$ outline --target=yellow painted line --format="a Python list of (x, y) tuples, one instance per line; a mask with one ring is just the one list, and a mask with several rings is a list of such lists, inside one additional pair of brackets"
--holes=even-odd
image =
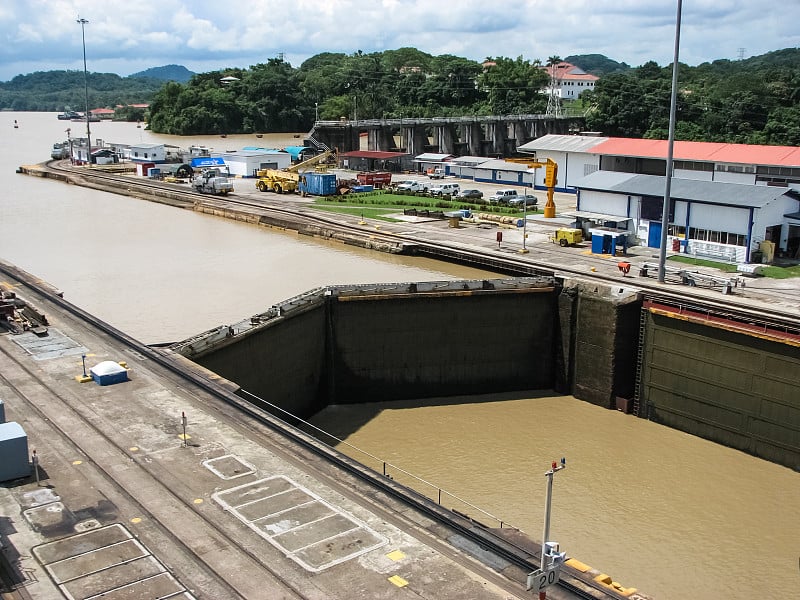
[(201, 504), (205, 501), (203, 499), (199, 498), (196, 499), (192, 502), (197, 505)]
[(76, 460), (71, 463), (76, 466), (82, 464), (83, 461), (79, 460)]
[(131, 523), (136, 524), (140, 523), (142, 520), (142, 519), (138, 517), (133, 517), (135, 518), (131, 518), (130, 521)]
[(404, 587), (408, 585), (407, 581), (401, 577), (397, 575), (395, 575), (387, 579), (389, 581), (398, 587)]
[(178, 435), (179, 439), (186, 440), (191, 439), (191, 436), (187, 434), (180, 434)]
[(135, 446), (133, 446), (128, 449), (132, 452), (135, 452), (139, 450), (139, 448)]
[(396, 562), (402, 560), (406, 555), (402, 551), (398, 550), (395, 550), (385, 555), (389, 558), (389, 559)]

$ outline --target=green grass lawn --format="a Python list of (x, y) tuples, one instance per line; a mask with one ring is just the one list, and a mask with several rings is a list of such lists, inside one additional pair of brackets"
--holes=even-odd
[[(509, 207), (475, 203), (461, 200), (450, 200), (421, 196), (393, 194), (378, 191), (359, 194), (350, 194), (342, 196), (318, 197), (314, 202), (314, 207), (324, 210), (381, 219), (388, 220), (394, 220), (384, 215), (401, 212), (405, 209), (413, 208), (425, 210), (439, 210), (446, 212), (461, 209), (468, 209), (474, 212), (486, 212), (518, 217), (523, 215), (523, 211)], [(527, 213), (532, 214), (540, 211), (528, 209)]]
[[(670, 256), (668, 260), (685, 264), (715, 268), (728, 273), (733, 273), (737, 271), (736, 264), (724, 263), (703, 259), (699, 259), (686, 256)], [(796, 277), (800, 277), (800, 265), (783, 266), (767, 265), (762, 266), (762, 276), (780, 279), (784, 279)]]

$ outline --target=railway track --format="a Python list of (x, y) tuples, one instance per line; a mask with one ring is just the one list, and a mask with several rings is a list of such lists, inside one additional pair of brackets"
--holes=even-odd
[[(316, 466), (311, 454), (335, 465), (334, 470), (314, 469), (314, 476), (346, 497), (369, 503), (371, 509), (388, 522), (420, 538), (445, 556), (473, 570), (473, 561), (432, 533), (410, 521), (373, 493), (361, 494), (352, 482), (363, 482), (395, 500), (411, 506), (457, 534), (494, 553), (527, 573), (538, 565), (536, 555), (495, 535), (475, 522), (458, 516), (416, 493), (397, 484), (286, 424), (265, 411), (212, 384), (198, 375), (184, 371), (176, 362), (158, 351), (143, 345), (33, 282), (25, 280), (25, 284), (41, 297), (31, 299), (45, 309), (47, 301), (58, 305), (79, 321), (86, 321), (143, 358), (151, 359), (166, 369), (170, 386), (186, 390), (186, 378), (200, 386), (210, 397), (191, 394), (193, 401), (235, 423), (236, 428), (282, 458), (307, 470)], [(236, 573), (262, 571), (287, 598), (309, 598), (263, 559), (248, 549), (194, 506), (187, 495), (176, 492), (171, 474), (146, 461), (134, 460), (128, 448), (97, 424), (103, 420), (76, 397), (40, 380), (36, 372), (0, 344), (0, 381), (24, 401), (28, 409), (53, 426), (64, 441), (73, 446), (75, 454), (88, 457), (101, 474), (103, 480), (151, 523), (155, 523), (162, 537), (196, 562), (206, 565), (209, 555), (199, 552), (185, 541), (187, 528), (206, 532), (225, 547), (236, 548), (244, 565)], [(180, 509), (181, 516), (171, 513), (165, 516), (149, 508), (147, 499), (138, 496), (129, 480), (120, 480), (119, 471), (104, 465), (104, 456), (127, 462), (140, 479), (146, 480), (149, 493), (156, 489)], [(605, 589), (565, 577), (558, 585), (563, 598), (618, 597)], [(229, 573), (225, 576), (211, 564), (206, 566), (210, 576), (230, 591), (221, 597), (246, 598), (261, 597), (248, 591), (246, 582), (241, 585)], [(480, 574), (500, 587), (525, 595), (520, 585), (488, 569), (481, 569)], [(0, 267), (8, 278), (20, 279), (14, 270)], [(33, 403), (27, 395), (46, 397), (46, 402)], [(15, 382), (25, 380), (33, 387), (26, 390)], [(90, 447), (90, 439), (101, 447)], [(261, 588), (267, 584), (262, 576)]]
[[(208, 555), (198, 550), (198, 542), (212, 543), (227, 553), (227, 558), (237, 561), (242, 571), (261, 571), (262, 585), (267, 585), (266, 577), (272, 578), (268, 585), (280, 590), (281, 597), (303, 599), (307, 597), (291, 583), (196, 508), (187, 498), (176, 491), (173, 478), (171, 486), (168, 482), (170, 475), (162, 471), (152, 462), (135, 460), (128, 448), (115, 441), (108, 432), (96, 423), (103, 421), (77, 398), (46, 383), (22, 360), (11, 354), (4, 345), (0, 345), (0, 381), (23, 402), (29, 415), (34, 414), (56, 431), (62, 443), (72, 448), (72, 455), (91, 459), (91, 465), (100, 475), (103, 485), (111, 487), (116, 496), (124, 500), (136, 513), (145, 516), (148, 525), (156, 524), (158, 536), (151, 544), (160, 547), (165, 541), (190, 558), (196, 567), (207, 571), (206, 578), (212, 577), (224, 598), (253, 598), (253, 588), (249, 585), (241, 585), (243, 578), (231, 577), (230, 573), (217, 570), (220, 565), (208, 560)], [(169, 500), (169, 510), (154, 509), (148, 497), (154, 493)], [(121, 470), (110, 467), (121, 462), (128, 464), (124, 477), (120, 477)], [(190, 582), (183, 582), (187, 588), (192, 587)], [(38, 399), (35, 403), (30, 399), (33, 395)], [(187, 530), (193, 533), (187, 537)]]

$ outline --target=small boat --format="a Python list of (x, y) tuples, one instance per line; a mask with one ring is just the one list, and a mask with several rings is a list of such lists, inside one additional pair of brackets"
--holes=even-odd
[(221, 134), (220, 138), (221, 137), (222, 138), (226, 138), (227, 136), (227, 134)]
[(262, 138), (263, 136), (263, 134), (256, 134), (257, 139), (258, 138)]
[(18, 124), (16, 119), (14, 122), (13, 128), (14, 127), (15, 129), (18, 128)]
[(65, 107), (65, 112), (58, 114), (57, 118), (60, 120), (73, 120), (77, 119), (82, 118), (82, 114)]
[(300, 134), (294, 134), (293, 137), (296, 138), (300, 138)]

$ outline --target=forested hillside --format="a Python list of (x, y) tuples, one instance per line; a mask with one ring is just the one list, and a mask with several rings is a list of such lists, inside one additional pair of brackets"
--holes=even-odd
[[(398, 118), (402, 116), (438, 116), (480, 114), (539, 113), (546, 109), (546, 98), (539, 92), (547, 82), (547, 75), (534, 63), (518, 58), (494, 58), (495, 66), (485, 71), (479, 62), (451, 55), (434, 56), (412, 48), (400, 49), (368, 54), (358, 52), (353, 54), (323, 53), (308, 59), (297, 69), (278, 59), (243, 69), (197, 75), (186, 85), (168, 84), (157, 94), (151, 106), (150, 129), (163, 133), (184, 134), (274, 131), (296, 131), (310, 128), (317, 110), (321, 119), (359, 118)], [(223, 76), (232, 76), (238, 79), (229, 83), (220, 82)]]
[[(549, 79), (541, 67), (561, 60), (558, 56), (536, 61), (506, 57), (486, 58), (494, 65), (484, 69), (483, 63), (452, 55), (434, 56), (411, 47), (374, 53), (321, 53), (295, 67), (277, 58), (254, 66), (193, 75), (187, 83), (89, 73), (90, 107), (150, 102), (149, 125), (152, 131), (184, 135), (309, 130), (316, 115), (323, 119), (543, 113), (548, 102), (543, 92)], [(800, 145), (800, 48), (781, 50), (739, 61), (719, 60), (694, 67), (680, 65), (676, 135), (678, 139), (779, 145)], [(649, 62), (634, 69), (598, 54), (568, 56), (568, 61), (600, 76), (599, 84), (566, 109), (586, 115), (586, 129), (612, 136), (667, 138), (672, 68)], [(65, 104), (79, 109), (85, 106), (82, 71), (53, 71), (21, 76), (0, 85), (0, 108), (16, 110), (62, 110)], [(228, 84), (221, 80), (226, 76), (236, 77)]]
[[(676, 119), (676, 139), (685, 140), (776, 145), (800, 145), (800, 49), (786, 49), (741, 61), (720, 60), (693, 67), (680, 65)], [(584, 94), (581, 99), (587, 110), (586, 128), (611, 136), (664, 139), (668, 136), (672, 68), (649, 62), (641, 67), (603, 77), (593, 90)]]
[[(0, 109), (19, 111), (62, 111), (67, 105), (76, 110), (85, 110), (86, 94), (83, 71), (71, 71), (57, 70), (16, 76), (11, 81), (0, 83)], [(106, 107), (148, 102), (165, 82), (156, 79), (148, 78), (121, 77), (115, 74), (105, 73), (88, 73), (87, 80), (90, 108)]]

